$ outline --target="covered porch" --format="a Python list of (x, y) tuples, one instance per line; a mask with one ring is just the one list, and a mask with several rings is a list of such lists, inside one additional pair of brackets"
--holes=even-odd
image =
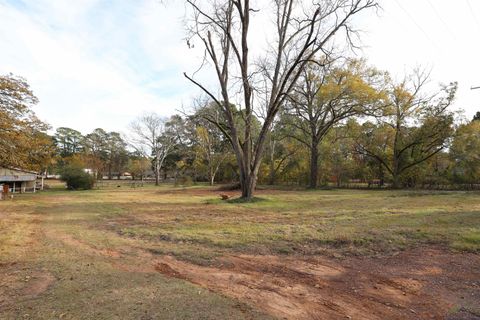
[(20, 193), (37, 192), (37, 173), (30, 171), (23, 170), (14, 168), (8, 168), (0, 167), (0, 192), (4, 194), (13, 193)]

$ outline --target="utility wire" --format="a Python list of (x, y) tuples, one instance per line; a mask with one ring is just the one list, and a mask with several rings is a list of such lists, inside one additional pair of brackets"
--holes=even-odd
[(472, 6), (470, 0), (466, 0), (468, 6), (470, 10), (470, 12), (479, 29), (480, 29), (480, 22), (479, 20), (475, 14)]
[(441, 21), (445, 28), (449, 32), (453, 39), (454, 40), (456, 40), (456, 36), (453, 33), (451, 29), (446, 22), (441, 16), (436, 8), (432, 3), (430, 0), (427, 0), (430, 6), (433, 10), (438, 19)]
[(434, 40), (433, 42), (431, 37), (428, 34), (421, 26), (421, 25), (417, 23), (417, 22), (409, 12), (402, 6), (398, 0), (394, 0), (397, 4), (404, 12), (416, 26), (425, 36), (438, 50), (441, 50)]

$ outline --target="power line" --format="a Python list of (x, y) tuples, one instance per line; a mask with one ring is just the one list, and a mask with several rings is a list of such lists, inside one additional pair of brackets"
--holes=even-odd
[(425, 36), (439, 51), (440, 49), (436, 43), (436, 42), (432, 40), (432, 39), (428, 34), (421, 26), (421, 25), (417, 23), (417, 22), (409, 12), (402, 6), (398, 0), (394, 0), (397, 4), (404, 12), (416, 26)]
[(445, 21), (441, 16), (436, 8), (432, 3), (430, 0), (427, 0), (427, 1), (437, 17), (442, 23), (444, 26), (447, 31), (448, 29), (448, 31), (454, 40), (456, 40), (456, 37), (451, 30), (451, 29)]
[(480, 22), (479, 20), (474, 13), (473, 7), (472, 6), (470, 0), (466, 0), (468, 6), (470, 10), (470, 12), (479, 29), (480, 29)]

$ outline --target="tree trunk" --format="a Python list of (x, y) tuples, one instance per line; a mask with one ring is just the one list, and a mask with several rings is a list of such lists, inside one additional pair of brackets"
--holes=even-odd
[(245, 158), (250, 159), (250, 157), (244, 157), (246, 153), (241, 153), (237, 158), (237, 163), (239, 163), (240, 174), (239, 179), (242, 192), (241, 198), (247, 200), (251, 200), (256, 187), (257, 177), (259, 165), (256, 165), (252, 170), (249, 162), (245, 161)]
[(379, 161), (379, 187), (383, 187), (384, 185), (385, 180), (385, 176), (384, 169), (381, 163)]
[(208, 171), (209, 185), (212, 186), (213, 186), (214, 182), (214, 178), (215, 174), (214, 175), (214, 170), (211, 164), (211, 161), (209, 161), (208, 167)]
[(247, 179), (244, 179), (243, 184), (241, 181), (242, 194), (242, 198), (247, 200), (251, 200), (253, 198), (253, 194), (256, 187), (256, 177), (257, 176), (252, 173), (245, 178)]
[(276, 174), (273, 162), (270, 166), (269, 183), (269, 185), (274, 185), (276, 181)]
[(399, 189), (400, 187), (400, 180), (399, 160), (396, 158), (394, 158), (393, 166), (393, 170), (392, 175), (393, 181), (392, 188), (395, 189)]
[(399, 189), (400, 187), (399, 178), (397, 174), (394, 174), (393, 177), (393, 181), (392, 188), (395, 189)]
[(155, 185), (158, 186), (159, 186), (160, 172), (160, 159), (158, 155), (157, 154), (155, 161)]
[(275, 148), (276, 144), (274, 139), (273, 141), (271, 137), (270, 146), (269, 165), (269, 171), (270, 169), (269, 176), (269, 180), (268, 184), (270, 185), (274, 185), (275, 183), (276, 176), (275, 163)]
[(310, 175), (309, 188), (313, 189), (317, 188), (318, 184), (318, 146), (314, 142), (310, 149), (311, 154), (310, 167)]

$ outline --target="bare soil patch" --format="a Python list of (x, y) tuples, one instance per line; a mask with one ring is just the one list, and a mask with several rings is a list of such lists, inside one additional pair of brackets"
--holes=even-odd
[(478, 319), (477, 313), (480, 309), (480, 256), (472, 254), (457, 254), (438, 249), (423, 248), (401, 253), (395, 256), (379, 258), (348, 258), (343, 260), (320, 257), (304, 259), (292, 257), (239, 255), (222, 258), (218, 267), (203, 267), (180, 261), (170, 256), (162, 257), (155, 262), (155, 269), (165, 275), (186, 280), (252, 305), (270, 314), (283, 319), (440, 319), (460, 317), (464, 319)]
[[(480, 256), (473, 254), (457, 254), (438, 248), (421, 248), (386, 257), (352, 257), (338, 259), (321, 256), (289, 256), (229, 255), (217, 260), (214, 266), (202, 266), (178, 260), (171, 256), (156, 257), (150, 253), (139, 248), (128, 248), (128, 255), (109, 249), (99, 249), (63, 233), (47, 234), (52, 237), (85, 253), (113, 259), (111, 264), (117, 269), (129, 272), (158, 272), (166, 276), (185, 280), (251, 305), (269, 314), (282, 319), (443, 319), (477, 319), (477, 314), (480, 310)], [(24, 297), (37, 296), (46, 290), (55, 279), (47, 274), (34, 274), (32, 283), (16, 290)], [(126, 259), (133, 254), (138, 257), (138, 264)], [(21, 279), (12, 279), (12, 283), (20, 283)]]
[(15, 301), (30, 299), (36, 298), (44, 293), (53, 285), (56, 280), (54, 276), (50, 272), (42, 270), (31, 270), (14, 263), (0, 264), (0, 311), (15, 307)]
[(106, 257), (114, 258), (118, 258), (122, 255), (120, 253), (114, 250), (107, 248), (103, 249), (99, 249), (83, 242), (75, 238), (68, 234), (62, 233), (55, 233), (46, 231), (46, 235), (50, 238), (52, 238), (60, 241), (69, 246), (76, 248), (81, 251), (85, 252), (88, 254), (96, 255)]
[(33, 298), (38, 296), (43, 293), (55, 282), (55, 278), (51, 273), (45, 272), (34, 271), (32, 274), (27, 277), (28, 283), (22, 290), (22, 295)]

